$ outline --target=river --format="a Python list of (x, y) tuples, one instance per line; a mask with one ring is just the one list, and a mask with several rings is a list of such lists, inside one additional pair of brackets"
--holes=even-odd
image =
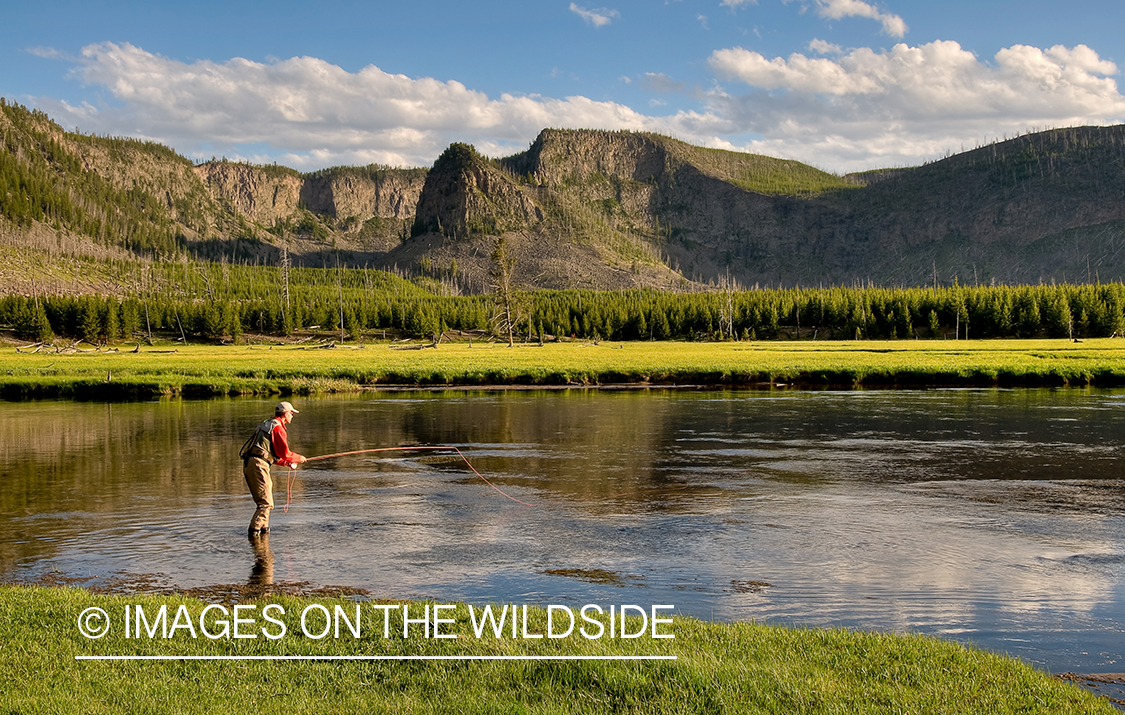
[(457, 446), (481, 476), (450, 450), (379, 452), (315, 461), (295, 471), (287, 513), (286, 471), (275, 470), (277, 507), (266, 543), (250, 543), (244, 532), (253, 509), (236, 452), (258, 421), (272, 414), (272, 401), (245, 399), (104, 404), (61, 402), (5, 403), (0, 413), (0, 580), (31, 582), (52, 575), (154, 587), (303, 582), (364, 588), (377, 597), (545, 604), (674, 604), (676, 613), (707, 619), (921, 632), (1008, 653), (1050, 671), (1120, 672), (1125, 656), (1125, 482), (1121, 474), (1125, 392), (1084, 389), (874, 391), (678, 390), (619, 390), (386, 392), (293, 401), (300, 411), (289, 428), (292, 447), (309, 456), (404, 445)]

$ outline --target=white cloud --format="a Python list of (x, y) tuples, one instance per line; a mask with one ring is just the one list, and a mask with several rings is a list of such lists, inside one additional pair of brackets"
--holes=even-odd
[(822, 55), (827, 54), (839, 55), (843, 53), (843, 49), (838, 45), (818, 39), (813, 39), (809, 44), (809, 49)]
[(810, 58), (796, 52), (787, 59), (780, 57), (768, 60), (759, 53), (739, 48), (714, 51), (709, 64), (722, 76), (740, 80), (752, 86), (769, 90), (783, 89), (820, 94), (851, 94), (877, 91), (879, 86), (869, 73), (851, 72), (835, 60)]
[(939, 41), (916, 47), (900, 44), (883, 53), (860, 47), (836, 59), (810, 58), (798, 53), (771, 59), (741, 47), (713, 52), (709, 64), (718, 75), (750, 85), (757, 91), (739, 96), (714, 91), (707, 102), (710, 110), (738, 125), (742, 131), (766, 137), (754, 145), (817, 164), (858, 169), (879, 164), (911, 164), (979, 141), (1038, 127), (1115, 123), (1125, 119), (1125, 100), (1111, 76), (1118, 68), (1084, 45), (1043, 49), (1018, 45), (999, 51), (991, 64), (982, 62), (955, 42)]
[(593, 27), (598, 28), (611, 24), (614, 19), (620, 18), (620, 13), (616, 10), (605, 8), (598, 8), (590, 10), (579, 6), (572, 2), (569, 6), (570, 11), (576, 14)]
[(708, 91), (689, 88), (660, 72), (620, 80), (649, 91), (679, 92), (700, 102), (697, 110), (654, 116), (613, 101), (506, 94), (494, 98), (452, 80), (389, 74), (372, 65), (353, 73), (312, 56), (262, 63), (242, 59), (184, 62), (156, 55), (131, 45), (106, 43), (85, 47), (73, 74), (108, 98), (106, 103), (70, 103), (40, 97), (32, 103), (66, 126), (110, 135), (126, 135), (160, 141), (191, 157), (245, 156), (309, 170), (337, 164), (429, 165), (450, 142), (463, 141), (494, 157), (522, 150), (544, 127), (622, 129), (659, 132), (705, 146), (739, 148), (803, 161), (836, 171), (915, 164), (982, 141), (1035, 128), (1125, 122), (1125, 101), (1112, 77), (1118, 68), (1086, 46), (1040, 48), (1018, 45), (1002, 50), (986, 63), (953, 42), (935, 42), (915, 47), (899, 44), (884, 52), (861, 48), (843, 51), (826, 42), (814, 41), (809, 48), (826, 56), (767, 57), (745, 48), (718, 49), (709, 59), (711, 70), (725, 80)]
[(758, 0), (722, 0), (719, 6), (726, 6), (734, 9), (742, 5), (749, 4), (754, 5), (758, 5)]
[[(495, 100), (458, 82), (389, 74), (372, 65), (353, 73), (314, 57), (299, 57), (265, 64), (237, 58), (222, 63), (205, 60), (187, 63), (154, 54), (128, 44), (102, 43), (84, 48), (75, 75), (87, 84), (106, 88), (119, 106), (77, 106), (41, 97), (34, 102), (65, 126), (102, 133), (123, 134), (159, 141), (191, 156), (268, 154), (296, 168), (317, 168), (333, 164), (380, 163), (405, 166), (429, 165), (451, 141), (472, 142), (483, 152), (497, 156), (521, 150), (545, 127), (624, 129), (654, 131), (698, 139), (701, 127), (723, 124), (717, 118), (686, 112), (669, 117), (651, 117), (616, 102), (596, 101), (580, 96), (557, 98), (503, 94)], [(656, 74), (650, 84), (674, 83)]]
[(1017, 107), (1032, 109), (1056, 117), (1121, 112), (1123, 99), (1110, 75), (1118, 73), (1114, 63), (1100, 59), (1094, 51), (1082, 44), (1070, 49), (1058, 45), (1045, 51), (1020, 44), (997, 52), (994, 67), (980, 62), (975, 56), (953, 41), (937, 41), (917, 47), (899, 43), (890, 50), (878, 53), (868, 48), (858, 48), (837, 60), (809, 58), (799, 53), (768, 60), (759, 53), (739, 48), (715, 51), (709, 63), (720, 74), (763, 89), (781, 89), (837, 95), (878, 95), (898, 104), (898, 110), (916, 113), (954, 115), (1005, 112)]
[(830, 19), (841, 19), (854, 16), (874, 19), (882, 24), (884, 33), (891, 36), (900, 38), (904, 36), (909, 28), (900, 16), (881, 12), (874, 6), (862, 0), (816, 0), (818, 15)]

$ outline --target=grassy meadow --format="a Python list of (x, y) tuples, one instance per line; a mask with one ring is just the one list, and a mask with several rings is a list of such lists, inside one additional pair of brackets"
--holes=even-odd
[(119, 345), (117, 351), (91, 351), (68, 354), (49, 352), (27, 353), (11, 348), (0, 349), (0, 395), (7, 399), (54, 397), (85, 399), (146, 399), (162, 396), (209, 396), (251, 394), (307, 394), (358, 390), (377, 386), (598, 385), (640, 383), (659, 384), (759, 385), (784, 383), (804, 387), (915, 387), (949, 385), (1086, 385), (1109, 386), (1125, 384), (1125, 339), (1107, 338), (1074, 342), (1064, 339), (949, 341), (883, 341), (599, 342), (525, 343), (512, 348), (496, 343), (443, 342), (436, 346), (379, 343), (328, 348), (305, 345), (281, 344), (141, 347), (136, 353), (132, 344)]
[[(270, 595), (255, 602), (262, 608), (271, 602), (284, 608), (288, 631), (282, 639), (191, 637), (182, 629), (169, 639), (123, 638), (124, 607), (141, 605), (149, 613), (167, 604), (170, 622), (181, 604), (196, 622), (206, 602), (181, 596), (95, 595), (81, 589), (8, 586), (0, 589), (0, 698), (5, 712), (96, 713), (429, 713), (448, 712), (515, 713), (943, 713), (1000, 715), (1006, 713), (1114, 713), (1110, 703), (1010, 658), (924, 636), (774, 627), (748, 623), (714, 624), (681, 617), (660, 628), (675, 639), (589, 640), (581, 637), (529, 640), (474, 634), (464, 605), (455, 610), (456, 622), (442, 627), (458, 639), (423, 639), (417, 625), (406, 640), (395, 627), (385, 639), (382, 616), (367, 616), (359, 639), (343, 629), (340, 637), (309, 638), (300, 632), (300, 612), (311, 603), (354, 612), (355, 601)], [(220, 660), (99, 661), (75, 659), (79, 655), (244, 656), (450, 656), (572, 655), (577, 656), (666, 655), (677, 659), (656, 661), (478, 661)], [(89, 607), (101, 607), (112, 621), (108, 636), (92, 641), (79, 634), (79, 615)], [(530, 633), (545, 632), (545, 612), (535, 609), (528, 620)], [(242, 634), (267, 624), (259, 616)]]

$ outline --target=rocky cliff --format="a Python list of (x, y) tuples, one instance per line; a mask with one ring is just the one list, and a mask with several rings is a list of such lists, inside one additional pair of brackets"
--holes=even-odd
[(300, 192), (300, 200), (307, 209), (316, 213), (328, 215), (340, 220), (353, 219), (364, 221), (374, 218), (405, 220), (413, 220), (427, 172), (421, 169), (393, 169), (376, 166), (358, 168), (342, 167), (317, 172), (305, 177)]
[(212, 196), (226, 207), (231, 213), (239, 214), (253, 222), (269, 226), (297, 212), (304, 180), (295, 172), (283, 169), (269, 170), (248, 165), (223, 161), (207, 163), (194, 167), (194, 171)]
[(473, 234), (498, 234), (525, 229), (542, 221), (543, 213), (532, 197), (532, 192), (512, 179), (507, 173), (478, 154), (471, 145), (456, 143), (447, 148), (437, 160), (427, 176), (413, 225), (412, 234), (438, 233), (455, 239)]
[(194, 170), (212, 196), (231, 212), (267, 228), (296, 217), (304, 210), (324, 219), (332, 219), (332, 228), (346, 234), (353, 228), (373, 218), (412, 221), (426, 173), (419, 169), (389, 169), (374, 165), (356, 169), (349, 166), (303, 175), (285, 168), (225, 162), (199, 164)]

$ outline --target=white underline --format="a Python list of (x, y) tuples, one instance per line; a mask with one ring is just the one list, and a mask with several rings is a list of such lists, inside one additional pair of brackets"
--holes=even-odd
[(677, 660), (677, 655), (625, 655), (613, 656), (547, 655), (540, 656), (528, 655), (452, 655), (434, 656), (412, 655), (393, 656), (367, 655), (251, 655), (246, 656), (224, 655), (99, 655), (89, 656), (77, 655), (74, 660), (368, 660), (372, 661), (383, 660), (393, 661), (420, 660), (587, 660), (602, 661)]

